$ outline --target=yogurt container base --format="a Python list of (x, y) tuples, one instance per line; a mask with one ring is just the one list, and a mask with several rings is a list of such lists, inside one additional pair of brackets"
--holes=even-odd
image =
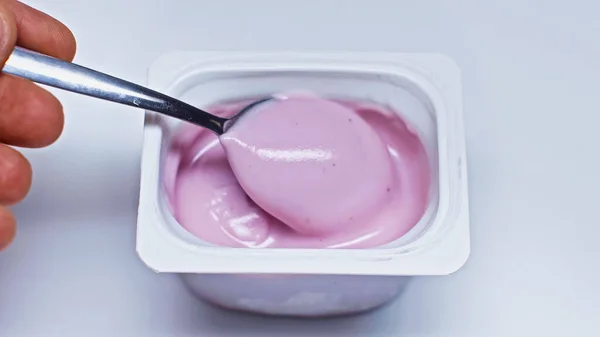
[(455, 272), (467, 261), (470, 250), (466, 157), (464, 138), (460, 71), (453, 61), (439, 54), (242, 52), (173, 52), (160, 57), (149, 69), (148, 86), (199, 107), (204, 107), (218, 102), (263, 96), (284, 91), (307, 90), (326, 97), (364, 100), (387, 105), (399, 113), (413, 131), (419, 135), (426, 148), (432, 170), (430, 200), (425, 214), (415, 227), (402, 237), (386, 245), (367, 249), (265, 249), (218, 247), (193, 236), (177, 223), (167, 208), (162, 179), (162, 166), (171, 136), (182, 122), (153, 112), (146, 112), (142, 153), (140, 195), (138, 212), (136, 249), (142, 261), (155, 272), (179, 274), (184, 282), (197, 296), (222, 307), (272, 315), (311, 316), (327, 316), (363, 312), (384, 304), (398, 295), (412, 276), (427, 275), (445, 275)]
[(382, 276), (332, 275), (296, 275), (274, 274), (233, 274), (227, 275), (203, 274), (181, 274), (183, 282), (197, 297), (205, 301), (226, 309), (276, 316), (307, 317), (324, 317), (348, 315), (366, 312), (379, 307), (396, 298), (409, 283), (411, 277)]

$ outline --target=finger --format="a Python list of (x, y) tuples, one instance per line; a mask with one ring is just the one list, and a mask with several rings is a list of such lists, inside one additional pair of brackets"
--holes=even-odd
[(21, 147), (37, 148), (47, 146), (55, 142), (62, 132), (64, 124), (64, 118), (62, 105), (52, 94), (31, 82), (23, 79), (5, 75), (0, 75), (0, 142)]
[(16, 231), (16, 221), (12, 213), (6, 207), (0, 206), (0, 250), (2, 250), (8, 246), (12, 241), (15, 235)]
[(17, 45), (49, 55), (69, 61), (73, 60), (76, 50), (76, 41), (72, 33), (64, 24), (50, 16), (29, 6), (15, 0), (0, 0), (13, 14), (18, 30)]
[(2, 0), (0, 0), (0, 66), (3, 66), (12, 51), (13, 50), (17, 40), (17, 28), (14, 16), (8, 8), (4, 6)]
[(17, 203), (24, 199), (30, 189), (32, 181), (32, 169), (30, 164), (24, 156), (14, 149), (4, 144), (0, 144), (0, 204), (9, 205)]

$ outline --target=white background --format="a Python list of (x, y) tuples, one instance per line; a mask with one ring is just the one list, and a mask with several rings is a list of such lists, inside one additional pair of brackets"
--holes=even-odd
[(18, 237), (10, 249), (0, 254), (0, 337), (33, 336), (268, 336), (383, 336), (493, 337), (498, 336), (600, 336), (600, 131), (600, 6), (597, 1), (526, 1), (522, 0), (398, 1), (168, 0), (37, 0), (30, 3), (66, 22), (76, 34), (79, 45), (77, 62), (144, 84), (149, 64), (162, 53), (174, 50), (293, 50), (438, 51), (453, 57), (463, 69), (472, 223), (472, 255), (466, 266), (453, 276), (417, 279), (399, 300), (377, 312), (352, 318), (313, 321), (261, 318), (214, 309), (192, 299), (174, 276), (151, 273), (138, 259), (134, 251), (134, 240), (142, 118), (141, 111), (63, 92), (56, 92), (63, 102), (67, 116), (65, 134), (52, 148), (26, 152), (35, 168), (34, 188), (26, 201), (15, 209), (20, 221)]

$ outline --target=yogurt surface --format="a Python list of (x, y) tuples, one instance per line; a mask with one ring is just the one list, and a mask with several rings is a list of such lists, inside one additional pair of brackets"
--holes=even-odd
[[(212, 132), (187, 124), (183, 125), (172, 138), (164, 169), (164, 184), (170, 209), (179, 223), (191, 233), (203, 240), (217, 245), (239, 247), (323, 248), (361, 248), (381, 245), (401, 237), (417, 223), (426, 210), (430, 181), (429, 162), (423, 144), (395, 112), (386, 107), (367, 102), (327, 100), (313, 96), (300, 95), (264, 103), (245, 115), (219, 139)], [(206, 110), (222, 116), (231, 116), (244, 107), (249, 101), (242, 101), (216, 105)]]

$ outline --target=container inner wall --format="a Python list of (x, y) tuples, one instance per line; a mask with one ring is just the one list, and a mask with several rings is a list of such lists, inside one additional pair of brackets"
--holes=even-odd
[[(217, 72), (182, 78), (172, 89), (170, 94), (195, 106), (205, 107), (216, 103), (264, 96), (283, 91), (294, 90), (308, 90), (324, 97), (365, 101), (369, 101), (388, 106), (398, 113), (411, 129), (418, 135), (425, 146), (430, 163), (432, 177), (430, 196), (426, 212), (419, 222), (406, 234), (400, 238), (383, 246), (368, 249), (400, 247), (413, 242), (426, 231), (436, 215), (439, 202), (439, 176), (437, 124), (436, 112), (425, 93), (408, 79), (398, 76), (348, 71), (248, 71), (232, 73)], [(202, 246), (214, 246), (192, 235), (179, 225), (168, 209), (162, 187), (162, 172), (158, 199), (163, 216), (167, 221), (171, 230), (185, 241)], [(171, 134), (183, 123), (174, 119), (160, 116), (163, 133), (161, 156), (161, 165), (168, 148)]]

